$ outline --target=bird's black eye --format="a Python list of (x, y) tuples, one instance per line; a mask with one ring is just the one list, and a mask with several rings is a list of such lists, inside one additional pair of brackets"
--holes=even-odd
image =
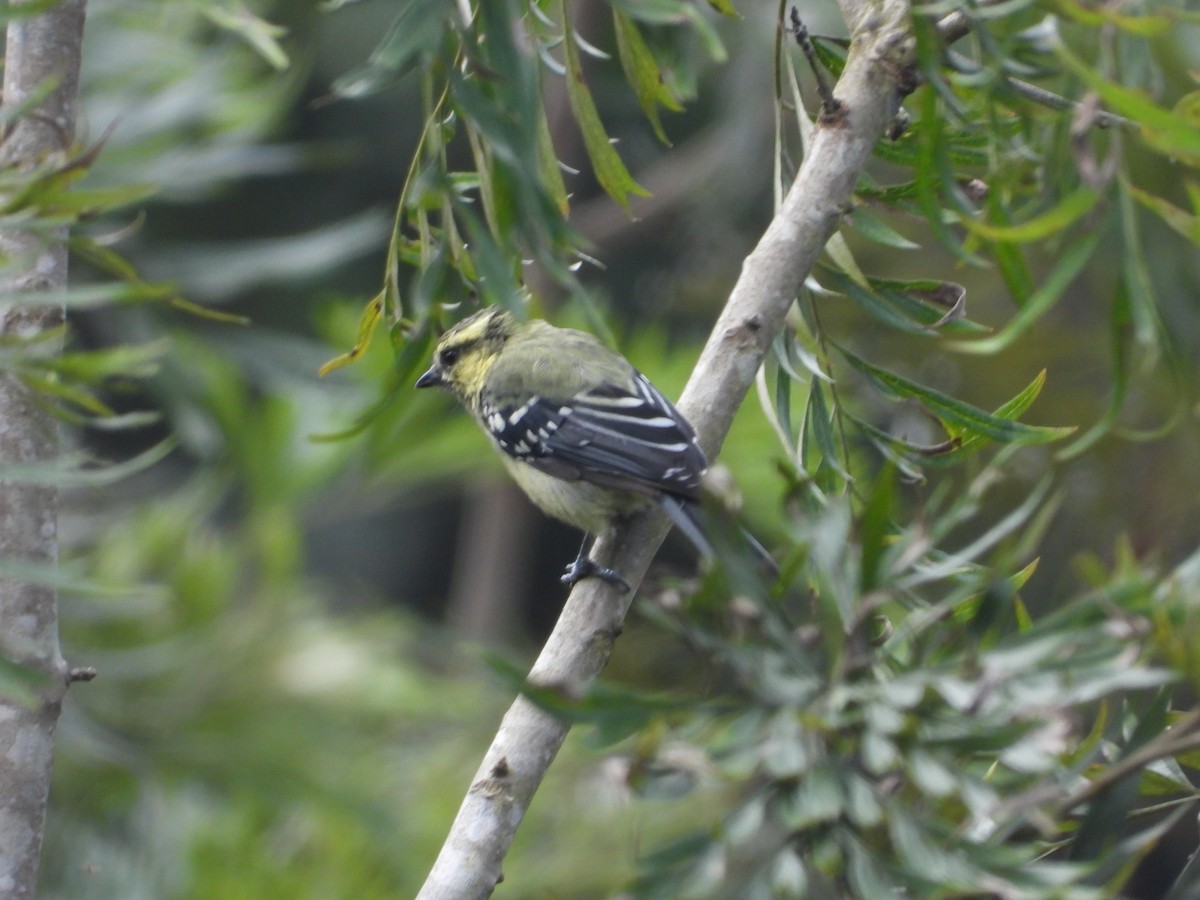
[(458, 348), (451, 347), (441, 350), (439, 356), (439, 360), (442, 366), (447, 367), (451, 367), (459, 360), (460, 352)]

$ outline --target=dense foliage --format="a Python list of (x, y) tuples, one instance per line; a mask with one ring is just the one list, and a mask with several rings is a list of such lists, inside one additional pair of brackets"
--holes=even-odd
[[(409, 392), (437, 329), (482, 302), (602, 331), (666, 389), (677, 388), (747, 248), (792, 179), (821, 108), (816, 80), (835, 82), (847, 50), (833, 10), (684, 2), (324, 3), (92, 3), (84, 104), (93, 133), (72, 161), (4, 175), (7, 218), (35, 229), (74, 224), (69, 346), (60, 357), (14, 342), (3, 361), (58, 403), (73, 447), (52, 472), (5, 471), (5, 478), (54, 478), (71, 492), (63, 573), (10, 571), (61, 582), (65, 652), (101, 672), (95, 684), (74, 688), (64, 715), (43, 882), (46, 896), (384, 897), (418, 888), (521, 665), (482, 666), (434, 624), (467, 559), (481, 581), (535, 594), (570, 550), (530, 558), (539, 578), (454, 544), (456, 521), (484, 515), (485, 499), (448, 513), (446, 483), (488, 471), (483, 440), (433, 400)], [(499, 895), (650, 896), (1188, 897), (1200, 889), (1195, 829), (1200, 732), (1194, 448), (1199, 226), (1198, 17), (1174, 3), (1121, 8), (1019, 0), (998, 4), (933, 3), (914, 12), (917, 65), (911, 95), (793, 311), (721, 456), (743, 489), (745, 518), (770, 544), (784, 571), (770, 581), (732, 547), (698, 576), (659, 575), (645, 592), (607, 679), (582, 699), (529, 688), (534, 700), (582, 725), (520, 833)], [(518, 654), (545, 612), (505, 607)], [(798, 16), (811, 25), (815, 77), (804, 57)], [(4, 690), (27, 690), (21, 671), (2, 668)]]

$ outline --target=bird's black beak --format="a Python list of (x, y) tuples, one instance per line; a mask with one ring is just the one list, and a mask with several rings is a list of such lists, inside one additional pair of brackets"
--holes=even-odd
[(414, 386), (418, 389), (439, 386), (445, 383), (442, 373), (436, 365), (427, 370), (416, 382)]

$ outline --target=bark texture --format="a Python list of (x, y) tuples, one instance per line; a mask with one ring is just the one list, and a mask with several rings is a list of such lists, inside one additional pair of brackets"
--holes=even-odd
[[(39, 675), (33, 703), (0, 694), (0, 898), (34, 898), (50, 778), (55, 727), (69, 676), (58, 643), (56, 591), (49, 585), (0, 579), (0, 650), (7, 659)], [(46, 13), (12, 22), (7, 29), (2, 107), (8, 112), (18, 109), (48, 84), (56, 85), (43, 101), (15, 122), (0, 148), (0, 161), (7, 169), (53, 165), (73, 144), (85, 0), (65, 0)], [(0, 335), (31, 337), (62, 324), (63, 310), (52, 298), (67, 282), (65, 234), (30, 231), (0, 231), (0, 247), (7, 269), (0, 295)], [(51, 567), (57, 563), (57, 488), (0, 480), (0, 559)], [(50, 463), (58, 453), (57, 422), (14, 375), (0, 372), (0, 463)], [(58, 341), (38, 345), (45, 352), (58, 352)], [(37, 304), (24, 304), (22, 295), (40, 293)]]
[[(735, 415), (804, 280), (850, 202), (855, 185), (877, 141), (896, 116), (913, 55), (907, 0), (842, 0), (841, 9), (853, 36), (850, 57), (835, 92), (844, 107), (819, 123), (797, 177), (775, 218), (743, 265), (742, 272), (683, 393), (678, 407), (696, 428), (709, 459), (715, 458)], [(517, 827), (570, 727), (519, 696), (504, 718), (462, 804), (440, 854), (419, 896), (420, 900), (467, 900), (488, 897), (502, 878), (502, 863)], [(582, 692), (605, 666), (631, 600), (595, 578), (578, 583), (529, 676), (529, 682), (573, 693)], [(634, 519), (600, 538), (592, 558), (618, 571), (636, 588), (669, 527), (660, 515)]]

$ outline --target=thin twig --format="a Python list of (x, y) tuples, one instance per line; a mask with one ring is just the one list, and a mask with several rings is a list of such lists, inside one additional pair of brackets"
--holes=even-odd
[(793, 6), (790, 12), (790, 22), (794, 39), (801, 49), (814, 75), (817, 91), (822, 104), (822, 118), (834, 120), (843, 112), (843, 105), (834, 95), (818, 62), (808, 29), (801, 19), (797, 8)]

